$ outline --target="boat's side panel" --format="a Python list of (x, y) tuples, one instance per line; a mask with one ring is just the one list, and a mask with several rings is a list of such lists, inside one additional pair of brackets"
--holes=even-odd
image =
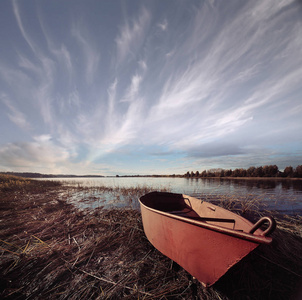
[(251, 251), (259, 245), (253, 242), (217, 232), (172, 218), (168, 217), (149, 209), (141, 204), (141, 209), (145, 233), (148, 239), (157, 249), (180, 265), (192, 275), (207, 286), (214, 284), (226, 271), (245, 256)]

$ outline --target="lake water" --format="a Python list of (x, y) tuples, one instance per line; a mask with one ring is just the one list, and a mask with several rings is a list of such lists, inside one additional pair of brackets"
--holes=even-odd
[[(104, 187), (116, 189), (141, 188), (143, 187), (154, 190), (166, 189), (171, 192), (182, 193), (196, 197), (205, 198), (212, 201), (220, 197), (236, 197), (244, 201), (250, 199), (257, 199), (261, 202), (260, 210), (274, 210), (283, 214), (296, 215), (302, 215), (302, 180), (275, 180), (264, 179), (260, 180), (246, 179), (228, 179), (206, 178), (193, 179), (183, 178), (127, 177), (105, 177), (103, 178), (65, 178), (55, 179), (63, 182), (68, 185), (76, 187), (83, 187), (88, 189), (78, 192), (75, 188), (75, 193), (68, 196), (73, 197), (75, 203), (81, 202), (80, 206), (85, 208), (92, 205), (92, 208), (100, 205), (107, 206), (124, 206), (129, 205), (129, 201), (125, 201), (125, 196), (108, 191), (102, 192), (96, 187)], [(131, 207), (138, 207), (137, 199), (131, 199)], [(136, 198), (136, 195), (130, 193), (127, 197)], [(83, 201), (84, 197), (87, 201)]]

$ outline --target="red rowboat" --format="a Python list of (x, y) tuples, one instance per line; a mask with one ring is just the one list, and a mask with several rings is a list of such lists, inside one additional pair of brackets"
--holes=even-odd
[[(272, 238), (267, 236), (275, 230), (276, 224), (273, 218), (269, 217), (264, 217), (254, 224), (242, 217), (225, 209), (199, 199), (185, 195), (161, 192), (153, 192), (143, 196), (139, 199), (140, 203), (143, 223), (145, 233), (148, 239), (154, 247), (180, 265), (205, 286), (207, 287), (212, 285), (234, 265), (254, 249), (261, 244), (268, 244), (272, 242)], [(268, 227), (264, 232), (259, 228), (268, 221)]]

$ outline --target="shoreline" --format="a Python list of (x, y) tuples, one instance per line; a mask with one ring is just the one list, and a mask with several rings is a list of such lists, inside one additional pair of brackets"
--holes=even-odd
[(170, 175), (159, 175), (155, 174), (151, 175), (117, 175), (113, 176), (93, 175), (74, 175), (70, 174), (68, 175), (62, 174), (58, 175), (52, 174), (30, 173), (6, 172), (0, 172), (0, 175), (9, 176), (20, 176), (24, 178), (45, 180), (50, 179), (64, 179), (64, 178), (68, 179), (75, 178), (73, 179), (86, 178), (86, 179), (93, 178), (176, 178), (199, 179), (235, 179), (258, 180), (302, 180), (302, 178), (296, 177), (284, 177), (280, 176), (270, 177), (250, 177), (246, 176), (244, 177), (222, 176), (208, 176), (210, 177), (194, 176), (192, 177), (178, 174)]
[[(218, 179), (222, 180), (224, 179), (233, 180), (231, 179), (238, 180), (255, 180), (259, 181), (263, 180), (282, 181), (288, 181), (286, 180), (293, 181), (291, 180), (295, 181), (297, 180), (299, 181), (301, 180), (302, 182), (302, 178), (293, 178), (275, 177), (191, 177), (187, 178), (190, 179)], [(186, 178), (185, 176), (184, 178)]]

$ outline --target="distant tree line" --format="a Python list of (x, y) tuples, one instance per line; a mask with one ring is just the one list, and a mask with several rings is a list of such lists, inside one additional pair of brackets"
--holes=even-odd
[(50, 174), (45, 174), (29, 172), (0, 172), (0, 174), (17, 176), (25, 178), (68, 178), (73, 177), (71, 178), (84, 177), (103, 177), (105, 176), (99, 175), (80, 175), (62, 174), (58, 175)]
[(218, 177), (269, 177), (292, 178), (302, 178), (302, 165), (298, 165), (295, 169), (291, 166), (286, 167), (283, 171), (280, 171), (276, 165), (267, 165), (263, 166), (255, 167), (254, 166), (247, 168), (249, 169), (237, 168), (233, 170), (231, 169), (215, 169), (205, 170), (201, 172), (197, 171), (195, 172), (189, 171), (182, 176), (189, 178), (195, 178)]

